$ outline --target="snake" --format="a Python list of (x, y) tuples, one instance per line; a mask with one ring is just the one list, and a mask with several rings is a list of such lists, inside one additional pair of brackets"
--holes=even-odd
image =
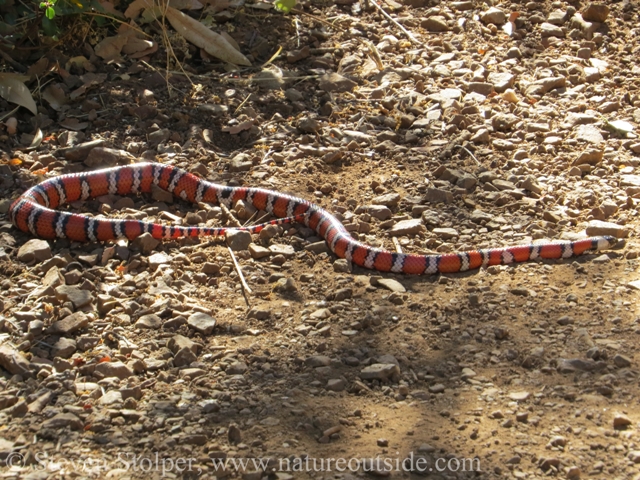
[[(11, 204), (9, 214), (12, 224), (20, 230), (42, 239), (66, 239), (77, 242), (104, 242), (122, 239), (133, 240), (146, 233), (159, 240), (177, 239), (183, 237), (202, 237), (226, 235), (232, 230), (242, 230), (257, 234), (267, 226), (298, 223), (304, 224), (325, 240), (330, 249), (337, 257), (345, 259), (358, 266), (381, 272), (422, 275), (462, 272), (495, 265), (503, 265), (540, 259), (562, 259), (611, 248), (616, 244), (616, 238), (611, 236), (595, 236), (572, 241), (559, 241), (429, 255), (394, 252), (368, 245), (353, 238), (339, 219), (320, 206), (302, 198), (266, 189), (215, 184), (176, 166), (152, 162), (144, 162), (52, 177), (28, 189)], [(66, 204), (110, 194), (119, 195), (150, 193), (154, 185), (188, 202), (216, 204), (231, 208), (241, 201), (269, 214), (275, 219), (258, 225), (233, 227), (166, 225), (133, 219), (118, 219), (73, 213), (57, 208)]]

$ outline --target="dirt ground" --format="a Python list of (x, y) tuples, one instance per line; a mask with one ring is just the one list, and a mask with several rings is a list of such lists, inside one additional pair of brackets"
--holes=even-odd
[[(62, 107), (38, 97), (39, 116), (19, 112), (18, 133), (0, 132), (2, 212), (27, 188), (53, 175), (145, 160), (176, 164), (216, 183), (262, 187), (306, 198), (337, 214), (360, 241), (406, 252), (431, 253), (495, 247), (602, 232), (621, 238), (616, 249), (568, 260), (533, 262), (464, 273), (422, 277), (372, 272), (337, 261), (310, 229), (295, 225), (255, 236), (253, 246), (235, 254), (252, 293), (243, 296), (241, 281), (223, 240), (76, 244), (60, 239), (23, 248), (32, 237), (13, 228), (5, 214), (0, 219), (0, 366), (0, 453), (2, 478), (288, 478), (347, 479), (366, 477), (407, 478), (640, 478), (639, 411), (638, 217), (640, 144), (632, 130), (640, 121), (637, 3), (607, 2), (610, 12), (586, 2), (432, 2), (384, 3), (385, 10), (417, 38), (415, 44), (371, 4), (341, 0), (336, 4), (299, 4), (305, 14), (286, 15), (242, 4), (222, 11), (220, 29), (228, 32), (256, 67), (231, 71), (173, 35), (174, 49), (188, 78), (172, 60), (167, 78), (165, 47), (147, 58), (105, 63), (90, 48), (106, 31), (92, 30), (83, 44), (48, 51), (49, 66), (84, 54), (92, 72), (77, 66), (46, 77), (67, 99)], [(101, 198), (71, 205), (71, 211), (180, 224), (219, 223), (225, 214), (213, 205), (192, 206), (155, 191), (152, 196)], [(263, 468), (217, 467), (217, 460), (255, 458), (269, 463)], [(399, 222), (413, 219), (420, 224), (407, 233), (397, 229)], [(244, 222), (253, 213), (239, 204), (232, 212)], [(367, 42), (374, 44), (385, 68), (378, 70)], [(45, 139), (29, 151), (36, 125)], [(261, 67), (282, 46), (282, 55), (261, 71)], [(160, 40), (158, 26), (143, 27)], [(14, 107), (0, 99), (0, 112)]]

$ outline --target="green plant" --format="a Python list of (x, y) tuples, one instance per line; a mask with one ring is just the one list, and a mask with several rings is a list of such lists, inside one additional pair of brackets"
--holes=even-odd
[(285, 13), (289, 13), (296, 5), (297, 4), (296, 0), (276, 0), (274, 5), (276, 9), (280, 11)]
[(53, 20), (56, 14), (54, 7), (57, 1), (58, 0), (45, 0), (40, 3), (40, 8), (45, 10), (45, 15), (49, 20)]

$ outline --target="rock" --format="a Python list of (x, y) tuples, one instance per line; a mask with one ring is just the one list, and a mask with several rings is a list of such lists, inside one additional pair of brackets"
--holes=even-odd
[(502, 93), (513, 86), (515, 82), (515, 76), (508, 72), (491, 72), (487, 77), (487, 81), (493, 86), (494, 90), (498, 93)]
[(247, 314), (247, 318), (254, 318), (257, 320), (265, 320), (271, 317), (271, 309), (267, 306), (253, 306)]
[(481, 21), (486, 24), (502, 25), (506, 22), (507, 18), (505, 13), (500, 9), (496, 7), (492, 7), (485, 11), (480, 14)]
[(421, 21), (421, 27), (431, 32), (445, 32), (449, 30), (449, 27), (445, 18), (441, 16), (432, 16), (425, 19)]
[(66, 335), (70, 334), (87, 327), (89, 324), (90, 318), (83, 312), (76, 312), (56, 322), (51, 325), (47, 330), (48, 333)]
[(273, 288), (274, 292), (285, 293), (289, 293), (297, 291), (297, 287), (293, 278), (289, 277), (284, 277), (286, 278), (281, 278), (277, 280)]
[(59, 413), (47, 420), (42, 423), (41, 427), (45, 429), (60, 430), (60, 429), (68, 427), (72, 430), (81, 430), (84, 426), (83, 422), (75, 414), (71, 413)]
[(75, 162), (83, 161), (88, 155), (91, 150), (97, 147), (101, 147), (106, 142), (103, 140), (94, 140), (92, 141), (83, 143), (73, 146), (67, 148), (61, 149), (61, 153), (63, 153), (65, 158), (70, 161)]
[(325, 367), (330, 366), (331, 360), (329, 357), (321, 355), (314, 355), (306, 358), (305, 360), (305, 364), (310, 367), (316, 368), (321, 367)]
[(566, 85), (566, 77), (548, 77), (535, 81), (528, 85), (525, 89), (525, 94), (530, 96), (535, 95), (542, 95), (553, 89), (565, 87)]
[(405, 293), (406, 291), (405, 287), (399, 282), (393, 279), (389, 278), (383, 278), (372, 281), (372, 285), (382, 287), (393, 292), (400, 293)]
[(0, 346), (0, 366), (10, 373), (14, 375), (30, 376), (30, 368), (29, 361), (17, 350), (6, 344)]
[(45, 240), (39, 239), (31, 239), (19, 248), (17, 256), (18, 260), (27, 263), (38, 263), (52, 258), (52, 254), (49, 243)]
[(619, 368), (627, 368), (631, 366), (631, 361), (628, 357), (621, 354), (616, 354), (613, 358), (613, 363)]
[(65, 302), (68, 301), (73, 303), (75, 309), (79, 309), (92, 303), (93, 299), (91, 292), (72, 286), (63, 285), (56, 288), (55, 291), (56, 297), (60, 300)]
[(154, 272), (159, 266), (167, 264), (171, 262), (171, 257), (164, 253), (161, 252), (150, 255), (148, 258), (149, 269)]
[(466, 367), (462, 369), (461, 376), (462, 380), (466, 380), (477, 376), (477, 373), (473, 370), (470, 368)]
[(545, 472), (549, 471), (552, 467), (557, 470), (560, 465), (560, 461), (558, 458), (552, 457), (550, 458), (540, 458), (538, 462), (538, 464), (539, 468)]
[(357, 85), (357, 83), (337, 73), (333, 72), (324, 75), (320, 77), (319, 81), (319, 85), (320, 89), (329, 92), (345, 92), (353, 90)]
[(627, 238), (630, 232), (628, 227), (613, 223), (597, 220), (593, 220), (588, 223), (586, 230), (586, 234), (589, 236), (600, 236), (607, 235), (619, 238)]
[(162, 320), (158, 315), (154, 314), (148, 314), (140, 317), (135, 324), (136, 328), (141, 328), (152, 329), (157, 330), (161, 328), (162, 324)]
[(174, 198), (173, 194), (165, 190), (154, 184), (151, 184), (151, 195), (154, 200), (159, 202), (163, 202), (168, 204), (172, 204), (174, 202)]
[(242, 440), (242, 435), (241, 431), (237, 425), (233, 424), (232, 423), (229, 427), (227, 437), (228, 435), (228, 440), (230, 444), (235, 445), (241, 442)]
[(344, 391), (346, 387), (346, 381), (342, 379), (329, 379), (325, 388), (328, 390), (337, 392)]
[(444, 384), (438, 383), (439, 384), (435, 384), (428, 387), (429, 392), (435, 394), (439, 393), (443, 393), (445, 391), (445, 387)]
[(188, 326), (195, 330), (203, 335), (207, 335), (211, 334), (213, 330), (216, 325), (216, 320), (209, 315), (201, 312), (197, 312), (189, 316), (187, 320)]
[(497, 180), (493, 180), (492, 184), (500, 190), (503, 191), (515, 190), (516, 188), (515, 184), (511, 182), (505, 180), (499, 179), (495, 179)]
[(362, 370), (360, 374), (360, 378), (364, 380), (392, 380), (400, 378), (400, 370), (397, 364), (373, 364), (366, 367)]
[(248, 369), (248, 366), (243, 362), (237, 361), (232, 363), (227, 367), (226, 372), (227, 374), (232, 375), (241, 375), (245, 373)]
[(91, 168), (97, 168), (117, 166), (117, 164), (132, 163), (130, 162), (136, 158), (133, 155), (123, 150), (108, 148), (99, 146), (94, 148), (88, 153), (87, 157), (84, 161), (85, 165)]
[[(587, 148), (585, 151), (581, 152), (574, 162), (573, 164), (577, 166), (585, 164), (596, 165), (603, 161), (604, 149)], [(640, 176), (638, 176), (639, 180), (640, 182)], [(623, 176), (623, 182), (624, 180), (624, 174)]]
[(493, 85), (489, 83), (481, 82), (470, 82), (468, 85), (468, 91), (470, 92), (477, 93), (486, 97), (493, 93)]
[(99, 404), (105, 406), (120, 404), (123, 402), (122, 393), (117, 390), (112, 390), (104, 394), (101, 398), (100, 396)]
[(491, 118), (493, 128), (498, 131), (507, 131), (512, 130), (515, 125), (520, 121), (520, 118), (512, 114), (498, 113)]
[(351, 273), (352, 271), (352, 263), (345, 259), (337, 259), (333, 264), (333, 268), (336, 273)]
[(613, 428), (615, 429), (619, 429), (632, 425), (632, 421), (631, 420), (627, 415), (621, 413), (617, 413), (614, 415), (613, 422)]
[(62, 337), (54, 344), (50, 354), (53, 358), (57, 357), (64, 358), (68, 358), (75, 353), (77, 347), (75, 340), (64, 337)]
[(425, 201), (431, 203), (440, 203), (449, 204), (454, 202), (454, 198), (452, 193), (448, 191), (443, 190), (434, 188), (428, 188), (425, 198)]
[(605, 4), (601, 3), (591, 3), (582, 11), (582, 15), (583, 19), (589, 22), (593, 22), (604, 23), (606, 20), (610, 11), (609, 7)]
[(197, 361), (197, 357), (195, 353), (190, 349), (188, 347), (184, 347), (178, 351), (175, 355), (173, 359), (173, 364), (177, 367), (181, 367), (189, 365), (194, 362)]
[(293, 246), (289, 245), (278, 244), (274, 244), (269, 246), (269, 250), (272, 255), (281, 255), (288, 259), (292, 259), (295, 255), (295, 250)]
[(541, 33), (542, 38), (553, 37), (564, 38), (565, 34), (562, 28), (556, 25), (549, 23), (545, 22), (540, 25)]
[(577, 140), (578, 140), (594, 144), (600, 144), (605, 140), (597, 127), (593, 125), (580, 125), (575, 130), (576, 134), (575, 136)]
[(237, 230), (229, 230), (226, 234), (226, 242), (231, 250), (236, 251), (240, 251), (247, 250), (252, 240), (250, 232), (245, 231)]
[(154, 149), (159, 145), (168, 140), (171, 136), (171, 131), (165, 127), (164, 129), (160, 129), (152, 132), (147, 135), (147, 138), (149, 146)]
[(250, 254), (253, 259), (259, 259), (267, 257), (271, 255), (271, 251), (269, 249), (253, 243), (249, 243), (248, 249)]
[(525, 401), (529, 399), (531, 395), (530, 392), (524, 391), (520, 391), (518, 392), (514, 392), (509, 394), (509, 398), (514, 401), (520, 402)]
[(298, 120), (297, 125), (298, 130), (304, 133), (310, 133), (314, 134), (318, 132), (321, 128), (321, 124), (317, 119), (310, 117), (305, 116)]
[(432, 231), (435, 235), (442, 239), (447, 240), (458, 237), (459, 233), (453, 228), (434, 228)]
[(547, 18), (547, 22), (554, 25), (562, 26), (565, 22), (566, 13), (560, 10), (556, 10), (554, 11), (549, 13), (549, 14)]
[(592, 371), (596, 369), (596, 365), (594, 361), (589, 359), (585, 360), (577, 358), (572, 359), (559, 359), (557, 363), (557, 368), (558, 372), (565, 374), (572, 373), (576, 371)]
[(123, 363), (119, 361), (113, 362), (105, 362), (97, 364), (95, 368), (95, 372), (105, 378), (112, 377), (116, 377), (122, 380), (129, 377), (134, 375), (134, 373), (128, 366)]
[(640, 189), (640, 175), (635, 175), (627, 174), (621, 176), (621, 181), (620, 185), (623, 186), (639, 187)]
[(627, 456), (633, 463), (638, 464), (640, 463), (640, 450), (636, 450), (629, 452), (629, 454)]
[(251, 159), (248, 155), (244, 153), (240, 153), (232, 158), (229, 164), (229, 172), (243, 172), (250, 171), (253, 166), (253, 163)]
[(387, 193), (389, 194), (382, 195), (375, 197), (372, 201), (374, 205), (380, 205), (392, 208), (397, 206), (401, 198), (399, 194), (395, 193)]
[(424, 226), (421, 219), (410, 219), (400, 221), (393, 225), (389, 232), (390, 235), (398, 237), (403, 236), (410, 235), (414, 235), (424, 231)]
[(373, 217), (379, 220), (384, 221), (390, 219), (392, 216), (392, 212), (388, 207), (381, 205), (371, 205), (366, 208), (367, 212)]

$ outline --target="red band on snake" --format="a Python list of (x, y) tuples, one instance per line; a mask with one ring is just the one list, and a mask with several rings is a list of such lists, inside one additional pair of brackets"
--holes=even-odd
[(136, 220), (99, 218), (55, 210), (63, 204), (110, 194), (124, 195), (150, 192), (153, 184), (187, 201), (220, 204), (232, 208), (240, 199), (278, 219), (259, 225), (237, 228), (256, 233), (267, 225), (300, 222), (311, 228), (322, 237), (337, 256), (349, 260), (356, 265), (377, 271), (415, 274), (454, 273), (494, 265), (501, 265), (538, 259), (556, 259), (577, 256), (587, 252), (611, 248), (617, 239), (607, 236), (586, 238), (576, 241), (568, 241), (435, 255), (427, 255), (395, 253), (369, 246), (353, 239), (340, 221), (321, 207), (303, 199), (269, 190), (255, 188), (222, 186), (204, 180), (177, 167), (155, 163), (139, 163), (90, 172), (63, 175), (51, 178), (29, 189), (12, 204), (9, 213), (12, 223), (21, 230), (44, 239), (63, 238), (78, 242), (115, 240), (121, 238), (132, 240), (146, 232), (158, 239), (222, 235), (230, 229), (195, 226), (169, 226)]

